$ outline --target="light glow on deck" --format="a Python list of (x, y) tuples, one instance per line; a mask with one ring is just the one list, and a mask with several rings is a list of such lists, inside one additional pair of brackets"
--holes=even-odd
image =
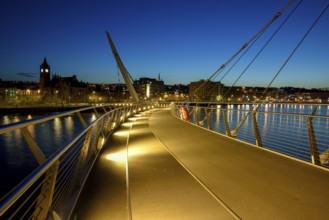
[(139, 118), (137, 117), (131, 117), (127, 119), (130, 121), (135, 121)]
[(113, 134), (116, 136), (127, 137), (129, 135), (129, 131), (117, 131)]
[(133, 124), (133, 122), (126, 122), (121, 125), (124, 127), (131, 127)]
[(124, 163), (126, 160), (126, 156), (125, 152), (119, 152), (117, 153), (112, 153), (105, 156), (106, 159), (110, 161), (113, 161), (119, 163)]
[[(107, 154), (105, 157), (107, 160), (119, 163), (125, 163), (127, 158), (127, 153), (124, 149), (124, 151), (120, 151), (113, 153)], [(139, 148), (131, 148), (133, 149), (129, 149), (128, 152), (129, 157), (133, 157), (145, 153), (145, 151), (143, 149)]]

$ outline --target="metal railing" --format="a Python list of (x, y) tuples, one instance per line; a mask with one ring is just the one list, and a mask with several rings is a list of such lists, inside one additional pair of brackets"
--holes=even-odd
[(311, 114), (302, 114), (261, 111), (257, 110), (259, 105), (254, 105), (253, 109), (247, 110), (236, 108), (230, 108), (229, 105), (218, 105), (213, 107), (189, 106), (187, 107), (181, 104), (171, 105), (173, 113), (178, 117), (184, 120), (182, 108), (187, 108), (189, 117), (186, 121), (227, 136), (233, 138), (264, 148), (286, 155), (321, 166), (328, 167), (329, 159), (329, 116), (324, 116), (314, 115), (317, 109), (317, 105), (314, 106)]
[[(103, 106), (87, 107), (40, 118), (7, 125), (0, 127), (0, 135), (15, 131), (19, 131), (27, 142), (29, 147), (39, 164), (37, 168), (18, 185), (3, 197), (0, 201), (0, 219), (45, 219), (51, 216), (55, 219), (57, 215), (62, 219), (68, 219), (72, 213), (75, 204), (91, 169), (104, 143), (113, 132), (127, 117), (141, 111), (154, 107), (150, 104), (117, 104), (114, 106)], [(47, 158), (29, 131), (28, 126), (41, 124), (67, 115), (76, 115), (84, 127), (82, 131), (66, 144), (53, 154)], [(88, 124), (82, 113), (88, 112), (92, 111), (96, 118), (92, 123)]]

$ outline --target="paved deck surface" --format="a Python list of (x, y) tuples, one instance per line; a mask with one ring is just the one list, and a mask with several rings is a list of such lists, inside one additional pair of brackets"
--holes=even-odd
[[(134, 219), (234, 219), (238, 218), (245, 219), (328, 219), (329, 177), (329, 172), (301, 162), (281, 156), (276, 154), (208, 131), (180, 120), (172, 116), (168, 110), (158, 110), (136, 115), (121, 127), (109, 140), (96, 163), (83, 191), (74, 214), (75, 219), (129, 219), (129, 215)], [(127, 136), (130, 132), (128, 148), (128, 165), (126, 162)]]

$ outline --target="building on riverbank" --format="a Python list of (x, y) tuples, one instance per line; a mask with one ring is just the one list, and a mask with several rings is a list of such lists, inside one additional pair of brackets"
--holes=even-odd
[(47, 101), (52, 101), (65, 103), (76, 102), (88, 102), (88, 88), (87, 84), (77, 79), (76, 74), (71, 77), (63, 77), (57, 74), (51, 75), (51, 71), (50, 66), (47, 61), (45, 57), (43, 62), (40, 66), (40, 80), (39, 82), (41, 99)]
[(140, 97), (140, 98), (145, 100), (148, 99), (157, 99), (163, 96), (165, 87), (164, 85), (164, 81), (162, 80), (161, 79), (159, 74), (158, 79), (144, 77), (140, 78), (139, 79), (134, 81), (134, 85), (136, 90)]
[(221, 101), (223, 98), (224, 85), (220, 82), (215, 82), (211, 81), (199, 80), (201, 81), (191, 82), (189, 85), (189, 96), (191, 100), (198, 101)]

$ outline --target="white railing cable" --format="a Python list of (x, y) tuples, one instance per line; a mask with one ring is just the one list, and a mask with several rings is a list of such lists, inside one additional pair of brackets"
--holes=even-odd
[[(89, 124), (84, 124), (84, 130), (80, 131), (72, 140), (67, 143), (59, 150), (54, 153), (48, 158), (17, 186), (0, 200), (0, 218), (16, 219), (19, 216), (27, 219), (44, 218), (45, 209), (54, 210), (64, 219), (69, 218), (77, 198), (69, 198), (75, 195), (77, 196), (81, 193), (74, 193), (78, 190), (80, 192), (92, 165), (97, 157), (100, 150), (99, 146), (101, 137), (105, 141), (119, 125), (131, 114), (146, 109), (144, 104), (128, 105), (116, 105), (116, 108), (110, 108), (110, 111), (106, 111), (104, 106), (94, 107), (87, 107), (69, 111), (63, 112), (59, 114), (47, 116), (32, 120), (6, 125), (0, 127), (0, 134), (4, 134), (16, 130), (22, 129), (28, 126), (40, 124), (57, 118), (64, 117), (68, 115), (77, 114), (82, 122), (85, 122), (80, 112), (89, 111), (96, 112), (97, 118)], [(48, 201), (51, 197), (50, 207), (44, 206)], [(68, 207), (68, 200), (73, 201), (73, 206)], [(53, 174), (56, 182), (47, 182), (51, 180)], [(52, 185), (55, 189), (49, 189)], [(96, 111), (97, 107), (101, 111)], [(84, 157), (83, 161), (80, 157)], [(88, 139), (88, 142), (84, 142)]]
[[(282, 112), (260, 111), (258, 110), (256, 114), (256, 118), (263, 147), (307, 162), (312, 162), (310, 152), (311, 152), (311, 148), (309, 140), (309, 131), (310, 127), (307, 124), (307, 118), (312, 116), (312, 132), (315, 136), (317, 154), (329, 151), (329, 116), (319, 115), (301, 114)], [(221, 108), (217, 109), (212, 107), (204, 107), (190, 108), (194, 113), (190, 115), (189, 122), (208, 129), (208, 121), (203, 119), (206, 117), (205, 112), (209, 112), (211, 130), (221, 134), (226, 135), (225, 119), (222, 115), (226, 115), (228, 125), (234, 138), (252, 144), (256, 144), (255, 133), (252, 120), (252, 115), (247, 115), (253, 110), (233, 109), (232, 106), (225, 104), (228, 108)], [(172, 111), (180, 118), (180, 105), (176, 105), (176, 110)], [(326, 164), (316, 164), (322, 166), (329, 168)], [(313, 108), (311, 105), (314, 114), (317, 107)], [(327, 153), (322, 157), (329, 156), (329, 153)], [(200, 119), (203, 121), (205, 123), (200, 123)], [(246, 116), (249, 118), (244, 118)]]

